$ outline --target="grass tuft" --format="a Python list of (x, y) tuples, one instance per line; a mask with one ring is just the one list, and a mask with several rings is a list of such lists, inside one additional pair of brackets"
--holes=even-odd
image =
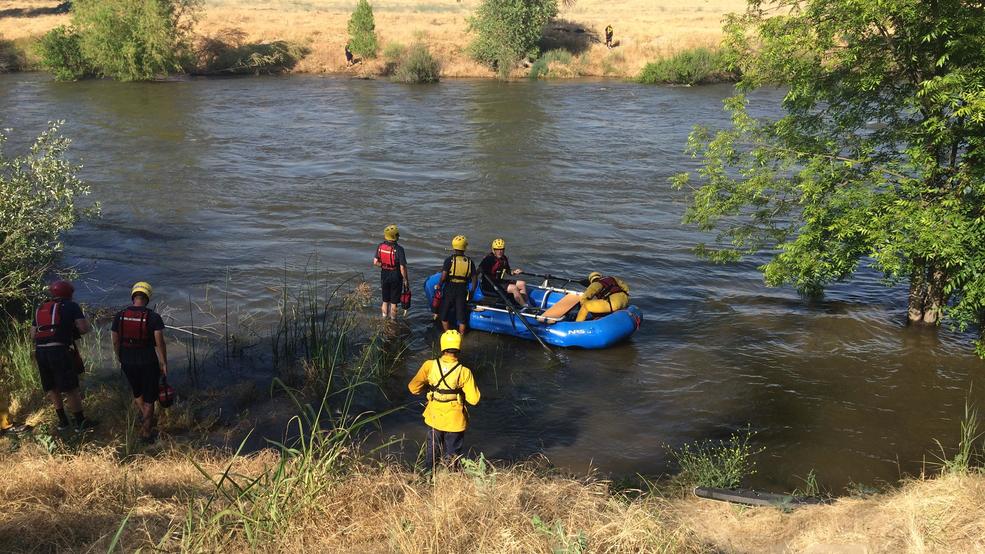
[(646, 84), (671, 84), (692, 85), (734, 81), (738, 76), (727, 68), (724, 54), (720, 51), (702, 47), (681, 51), (667, 58), (646, 64), (637, 78), (638, 82)]

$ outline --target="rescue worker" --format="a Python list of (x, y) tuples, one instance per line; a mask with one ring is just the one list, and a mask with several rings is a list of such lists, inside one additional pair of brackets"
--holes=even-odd
[(158, 399), (160, 378), (167, 375), (167, 355), (163, 332), (165, 327), (161, 316), (147, 306), (152, 296), (153, 289), (149, 283), (141, 281), (134, 284), (131, 291), (131, 306), (115, 314), (111, 328), (113, 347), (118, 362), (132, 390), (135, 406), (142, 417), (140, 436), (142, 441), (149, 444), (154, 442), (156, 438), (154, 431), (154, 403)]
[[(510, 282), (504, 278), (508, 275), (516, 275), (522, 273), (521, 268), (512, 269), (505, 253), (506, 244), (504, 238), (495, 238), (491, 244), (491, 252), (484, 257), (479, 266), (479, 271), (485, 275), (501, 289), (511, 294), (519, 306), (525, 306), (527, 302), (525, 282), (521, 281)], [(483, 279), (480, 284), (485, 295), (497, 298), (496, 292), (486, 279)]]
[(424, 421), (429, 428), (426, 446), (426, 465), (432, 470), (440, 459), (453, 463), (463, 452), (464, 438), (468, 423), (468, 413), (466, 404), (477, 405), (480, 399), (480, 392), (475, 383), (471, 370), (460, 363), (458, 356), (461, 348), (462, 334), (455, 330), (447, 330), (440, 337), (441, 358), (425, 361), (408, 386), (411, 393), (417, 395), (426, 393), (428, 401), (423, 413)]
[(610, 23), (605, 29), (605, 44), (607, 48), (611, 49), (613, 45), (612, 43), (614, 31)]
[(610, 276), (604, 277), (600, 272), (591, 272), (588, 277), (589, 284), (582, 296), (580, 302), (581, 306), (576, 318), (576, 322), (585, 321), (589, 313), (597, 318), (629, 306), (629, 286), (619, 278)]
[(384, 241), (378, 245), (373, 262), (374, 266), (381, 267), (381, 288), (382, 296), (381, 313), (383, 318), (396, 318), (401, 299), (401, 295), (404, 290), (410, 288), (404, 249), (397, 243), (399, 239), (399, 231), (396, 225), (391, 224), (384, 228)]
[(79, 305), (73, 301), (74, 287), (69, 281), (59, 280), (48, 285), (51, 299), (42, 304), (36, 311), (30, 333), (35, 343), (35, 357), (39, 370), (42, 388), (53, 405), (58, 419), (57, 429), (62, 432), (73, 426), (65, 411), (66, 404), (72, 414), (76, 431), (85, 431), (97, 423), (84, 416), (78, 376), (81, 370), (76, 361), (77, 350), (73, 352), (75, 340), (90, 331), (91, 327)]
[(346, 66), (348, 67), (354, 64), (353, 54), (350, 48), (350, 44), (346, 42), (345, 46), (345, 50)]
[(450, 322), (453, 315), (457, 322), (459, 334), (465, 334), (468, 315), (467, 303), (469, 298), (470, 284), (473, 291), (477, 284), (478, 276), (474, 264), (470, 258), (464, 255), (468, 242), (466, 236), (458, 235), (452, 239), (453, 254), (445, 259), (439, 282), (434, 288), (442, 291), (442, 296), (440, 310), (440, 317), (443, 330), (448, 331), (450, 327)]

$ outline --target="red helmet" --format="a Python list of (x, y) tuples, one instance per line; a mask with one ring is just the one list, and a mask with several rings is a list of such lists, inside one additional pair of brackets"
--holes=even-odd
[(55, 298), (71, 299), (74, 293), (74, 287), (70, 282), (63, 280), (57, 280), (49, 285), (49, 293)]
[(163, 376), (159, 387), (159, 396), (158, 400), (161, 406), (165, 408), (172, 406), (176, 399), (176, 390), (168, 384), (166, 377)]

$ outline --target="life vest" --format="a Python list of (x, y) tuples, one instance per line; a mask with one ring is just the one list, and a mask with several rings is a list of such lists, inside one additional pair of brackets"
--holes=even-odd
[(602, 289), (594, 296), (599, 299), (607, 299), (614, 294), (622, 292), (628, 294), (628, 291), (624, 290), (618, 283), (615, 278), (610, 276), (611, 277), (605, 277), (596, 282), (602, 284)]
[(508, 259), (506, 255), (496, 258), (490, 270), (491, 275), (494, 280), (501, 281), (504, 279), (506, 273), (510, 268)]
[(391, 271), (398, 269), (399, 264), (396, 246), (387, 242), (382, 242), (378, 247), (376, 256), (380, 261), (382, 269)]
[(153, 334), (148, 327), (148, 321), (150, 313), (149, 309), (141, 309), (134, 307), (130, 307), (120, 313), (120, 322), (119, 331), (121, 347), (128, 348), (148, 348), (154, 346)]
[(72, 342), (70, 322), (63, 322), (64, 300), (57, 299), (44, 302), (38, 309), (35, 316), (37, 324), (35, 338), (35, 344), (58, 343), (67, 345)]
[(448, 273), (448, 281), (452, 283), (466, 283), (472, 277), (472, 264), (470, 259), (464, 255), (455, 255), (451, 256), (451, 264)]
[(460, 401), (463, 394), (462, 390), (458, 383), (459, 375), (458, 370), (461, 366), (461, 362), (457, 362), (445, 372), (439, 359), (435, 359), (428, 374), (429, 391), (428, 396), (429, 400), (437, 402), (447, 402)]

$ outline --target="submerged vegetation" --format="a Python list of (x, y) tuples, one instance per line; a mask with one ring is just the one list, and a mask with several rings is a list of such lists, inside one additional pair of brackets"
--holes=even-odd
[(648, 63), (642, 70), (636, 81), (646, 84), (672, 84), (695, 85), (736, 80), (736, 74), (727, 67), (727, 57), (722, 51), (702, 47), (677, 52), (669, 57)]

